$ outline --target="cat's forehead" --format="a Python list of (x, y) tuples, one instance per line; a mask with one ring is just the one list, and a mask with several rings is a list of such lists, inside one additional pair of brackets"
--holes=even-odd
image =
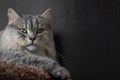
[(22, 15), (22, 18), (26, 20), (27, 20), (31, 21), (29, 20), (35, 21), (36, 20), (40, 23), (41, 22), (42, 23), (46, 22), (44, 21), (46, 20), (41, 17), (37, 15)]
[(39, 26), (41, 25), (45, 25), (45, 23), (46, 23), (44, 19), (38, 16), (34, 15), (24, 15), (23, 14), (22, 19), (21, 19), (17, 22), (22, 25), (22, 27), (28, 28), (32, 29), (42, 27), (46, 27), (44, 26)]

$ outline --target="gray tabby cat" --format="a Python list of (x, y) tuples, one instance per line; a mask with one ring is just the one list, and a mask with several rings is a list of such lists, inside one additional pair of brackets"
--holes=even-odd
[(9, 9), (8, 12), (9, 21), (8, 24), (1, 37), (1, 48), (3, 49), (12, 50), (16, 50), (21, 52), (28, 53), (32, 54), (37, 55), (47, 56), (53, 58), (54, 60), (56, 56), (55, 52), (55, 48), (54, 44), (53, 37), (50, 24), (49, 22), (51, 17), (51, 9), (46, 10), (43, 14), (35, 15), (29, 15), (19, 16), (13, 9)]
[(33, 15), (27, 15), (21, 16), (16, 13), (13, 9), (9, 8), (8, 11), (8, 15), (9, 19), (8, 24), (5, 29), (6, 30), (1, 31), (0, 40), (0, 61), (5, 61), (9, 63), (21, 64), (33, 66), (37, 67), (41, 67), (48, 71), (52, 76), (57, 77), (61, 77), (62, 79), (71, 80), (70, 78), (70, 74), (68, 70), (63, 67), (60, 66), (56, 61), (55, 45), (54, 44), (53, 35), (51, 29), (50, 23), (51, 15), (51, 9), (46, 10), (43, 14)]

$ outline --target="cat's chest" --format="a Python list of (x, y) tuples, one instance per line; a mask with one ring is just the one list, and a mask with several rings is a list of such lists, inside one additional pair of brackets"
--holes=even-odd
[(43, 56), (47, 56), (46, 50), (43, 48), (39, 48), (34, 51), (30, 51), (25, 49), (24, 52), (25, 53), (36, 55)]

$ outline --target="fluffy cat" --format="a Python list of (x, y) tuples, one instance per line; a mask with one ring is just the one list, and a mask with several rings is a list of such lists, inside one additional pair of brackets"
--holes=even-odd
[(35, 15), (27, 15), (19, 16), (13, 9), (9, 9), (8, 12), (9, 21), (7, 26), (4, 31), (1, 37), (1, 48), (3, 49), (12, 50), (16, 50), (21, 52), (28, 53), (32, 54), (45, 56), (50, 57), (55, 59), (56, 55), (55, 52), (55, 48), (54, 44), (53, 35), (51, 29), (50, 23), (49, 23), (51, 16), (51, 9), (46, 10), (43, 14), (39, 15), (41, 14)]
[(37, 67), (41, 67), (48, 71), (52, 76), (57, 77), (61, 77), (62, 79), (71, 80), (70, 78), (70, 74), (68, 70), (60, 66), (56, 61), (56, 56), (55, 47), (54, 43), (53, 36), (50, 24), (51, 14), (51, 9), (46, 10), (43, 14), (33, 15), (25, 15), (21, 16), (16, 13), (13, 9), (9, 8), (8, 11), (8, 17), (9, 19), (8, 24), (4, 30), (0, 33), (0, 61), (4, 61), (17, 64), (21, 64), (33, 66)]

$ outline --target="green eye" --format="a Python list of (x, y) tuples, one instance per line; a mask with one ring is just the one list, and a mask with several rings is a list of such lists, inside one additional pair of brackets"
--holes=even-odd
[(24, 28), (20, 28), (19, 31), (23, 33), (27, 33), (27, 30)]
[(45, 30), (42, 28), (39, 29), (35, 32), (39, 34), (41, 33)]

